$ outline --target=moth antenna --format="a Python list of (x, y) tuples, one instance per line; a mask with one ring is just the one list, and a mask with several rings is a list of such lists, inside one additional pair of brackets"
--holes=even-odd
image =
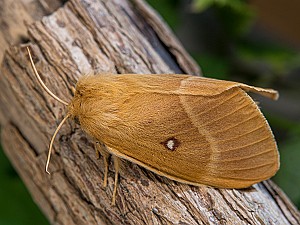
[(61, 128), (62, 126), (65, 122), (70, 116), (68, 113), (65, 118), (61, 121), (54, 133), (51, 140), (49, 147), (47, 160), (45, 168), (45, 171), (49, 174), (51, 173), (48, 170), (49, 165), (50, 161), (52, 148), (54, 140), (58, 132)]
[(34, 64), (31, 54), (29, 47), (27, 47), (27, 49), (29, 56), (31, 64), (31, 65), (38, 80), (41, 85), (48, 94), (58, 101), (67, 106), (68, 106), (68, 103), (64, 101), (51, 92), (44, 83), (41, 78)]

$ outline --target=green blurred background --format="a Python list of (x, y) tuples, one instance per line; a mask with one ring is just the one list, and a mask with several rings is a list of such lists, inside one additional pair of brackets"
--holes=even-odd
[[(261, 87), (271, 87), (280, 91), (280, 98), (276, 103), (256, 96), (253, 97), (259, 101), (263, 112), (270, 124), (277, 140), (281, 157), (281, 169), (273, 179), (285, 192), (299, 209), (300, 203), (300, 146), (300, 31), (298, 27), (300, 23), (300, 2), (279, 0), (267, 1), (251, 0), (247, 1), (235, 0), (148, 0), (149, 4), (153, 6), (171, 27), (183, 44), (200, 66), (204, 75), (208, 77), (238, 81)], [(0, 225), (23, 224), (49, 224), (34, 203), (22, 182), (0, 148), (0, 201), (6, 204), (0, 204)]]

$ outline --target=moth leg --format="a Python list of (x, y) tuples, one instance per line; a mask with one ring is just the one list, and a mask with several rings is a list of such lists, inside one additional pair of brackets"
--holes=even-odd
[(96, 145), (95, 151), (96, 149), (96, 156), (99, 160), (100, 156), (100, 153), (103, 157), (104, 163), (104, 172), (103, 187), (106, 187), (107, 185), (108, 173), (108, 169), (109, 165), (108, 161), (110, 153), (106, 150), (105, 145), (97, 141), (95, 147)]
[(100, 142), (96, 141), (94, 147), (95, 145), (95, 150), (96, 158), (99, 159), (100, 159), (100, 153), (101, 155), (99, 148), (100, 148), (99, 145), (101, 145)]
[(115, 205), (116, 195), (118, 185), (118, 181), (120, 166), (121, 162), (119, 158), (117, 156), (113, 155), (112, 155), (114, 162), (115, 174), (115, 178), (114, 187), (112, 199), (112, 205)]

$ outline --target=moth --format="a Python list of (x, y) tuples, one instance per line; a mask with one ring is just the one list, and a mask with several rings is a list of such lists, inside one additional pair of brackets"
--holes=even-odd
[(274, 137), (268, 123), (256, 104), (246, 92), (250, 91), (277, 100), (278, 94), (275, 90), (259, 88), (236, 82), (212, 79), (188, 75), (168, 74), (155, 75), (151, 74), (121, 74), (117, 75), (107, 74), (92, 76), (83, 76), (77, 82), (74, 95), (69, 103), (58, 98), (47, 88), (41, 79), (34, 65), (29, 48), (27, 48), (33, 70), (39, 81), (46, 91), (53, 97), (67, 106), (68, 112), (55, 131), (50, 143), (46, 167), (47, 173), (50, 160), (52, 145), (57, 133), (65, 121), (69, 118), (76, 120), (84, 131), (99, 142), (96, 146), (96, 151), (103, 156), (105, 168), (104, 179), (104, 187), (107, 183), (108, 161), (109, 154), (113, 156), (115, 171), (115, 182), (112, 200), (113, 205), (115, 203), (120, 163), (121, 158), (137, 164), (157, 174), (182, 183), (198, 186), (205, 185), (221, 188), (245, 188), (271, 177), (279, 170), (279, 155)]

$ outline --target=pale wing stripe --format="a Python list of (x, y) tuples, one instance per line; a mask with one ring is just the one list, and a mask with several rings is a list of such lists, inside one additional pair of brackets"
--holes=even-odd
[(264, 138), (259, 140), (243, 146), (235, 148), (230, 149), (223, 151), (218, 151), (222, 153), (224, 152), (228, 152), (237, 150), (252, 146), (259, 143), (264, 141), (270, 138), (270, 136), (268, 136)]
[[(248, 104), (247, 104), (243, 105), (244, 106), (238, 108), (223, 116), (209, 122), (210, 123), (203, 124), (199, 127), (204, 127), (209, 125), (222, 119), (231, 115), (244, 108), (250, 105)], [(198, 115), (199, 114), (195, 115), (198, 116)]]
[[(230, 96), (229, 98), (224, 101), (223, 100), (220, 104), (216, 105), (213, 107), (207, 110), (203, 111), (200, 113), (193, 115), (196, 117), (200, 116), (210, 111), (219, 107), (225, 103), (226, 102), (237, 96), (239, 94), (238, 92), (236, 93), (235, 94)], [(185, 121), (189, 120), (189, 117), (187, 117), (184, 120), (178, 121), (179, 122), (175, 124), (179, 124)], [(193, 111), (197, 104), (195, 103), (197, 102), (194, 103), (195, 107), (191, 107), (191, 111)], [(201, 100), (200, 98), (199, 101)], [(173, 125), (175, 125), (174, 123)]]
[(231, 162), (243, 160), (249, 159), (259, 156), (266, 154), (275, 150), (271, 149), (268, 149), (270, 150), (263, 151), (258, 153), (259, 154), (254, 154), (241, 158), (237, 158), (225, 160), (221, 160), (222, 164), (224, 162)]
[[(215, 140), (213, 138), (205, 128), (198, 126), (199, 120), (191, 111), (190, 108), (190, 104), (187, 103), (185, 98), (183, 96), (179, 96), (179, 99), (181, 104), (185, 110), (187, 117), (189, 117), (191, 122), (193, 125), (193, 126), (197, 128), (199, 134), (203, 135), (208, 143), (209, 143), (211, 152), (212, 152), (216, 151), (217, 147)], [(203, 174), (206, 174), (206, 168), (204, 167), (202, 171)], [(209, 156), (209, 160), (208, 164), (211, 163), (211, 156)]]
[[(255, 116), (248, 118), (247, 119), (232, 126), (224, 130), (218, 130), (220, 131), (210, 133), (213, 137), (216, 134), (225, 132), (246, 122), (259, 116), (259, 114), (256, 114)], [(241, 137), (249, 134), (255, 131), (265, 127), (264, 125), (261, 126), (256, 128), (250, 131), (239, 136), (234, 137), (230, 139), (216, 141), (219, 142), (224, 142), (240, 138)], [(182, 131), (184, 132), (179, 132), (172, 135), (176, 136), (188, 133), (187, 131)], [(185, 119), (175, 124), (179, 124), (187, 120), (189, 120), (189, 118), (185, 118)], [(209, 144), (204, 144), (207, 145)], [(173, 123), (172, 125), (174, 125)]]
[(178, 126), (176, 125), (181, 124), (186, 121), (190, 121), (189, 117), (185, 117), (184, 119), (179, 120), (178, 119), (176, 124), (175, 122), (171, 124), (173, 125), (171, 126), (178, 127)]
[(233, 137), (233, 138), (221, 140), (217, 140), (217, 142), (228, 142), (233, 140), (238, 139), (242, 137), (252, 133), (256, 131), (265, 127), (265, 124), (261, 124), (263, 125), (259, 126), (256, 128), (240, 135), (238, 136)]
[(234, 125), (227, 128), (223, 130), (219, 130), (215, 132), (211, 132), (212, 136), (213, 135), (220, 133), (226, 132), (234, 128), (239, 126), (240, 125), (249, 121), (261, 115), (257, 114), (253, 115), (255, 116), (250, 117), (245, 120), (235, 124)]
[[(206, 113), (219, 107), (228, 101), (235, 97), (239, 94), (241, 93), (238, 92), (236, 93), (235, 94), (230, 96), (230, 97), (223, 101), (219, 104), (218, 104), (213, 107), (201, 112), (201, 113), (195, 115), (196, 117), (197, 115), (197, 117), (202, 115)], [(193, 111), (196, 106), (196, 103), (195, 105), (194, 103), (195, 107), (191, 107), (191, 111)]]
[[(210, 146), (210, 143), (208, 142), (201, 142), (200, 144), (198, 140), (197, 145), (197, 149), (203, 149), (207, 148), (207, 150)], [(190, 135), (191, 134), (187, 131), (182, 131), (184, 132), (179, 132), (171, 134), (175, 137), (177, 137), (184, 134), (186, 135)]]

